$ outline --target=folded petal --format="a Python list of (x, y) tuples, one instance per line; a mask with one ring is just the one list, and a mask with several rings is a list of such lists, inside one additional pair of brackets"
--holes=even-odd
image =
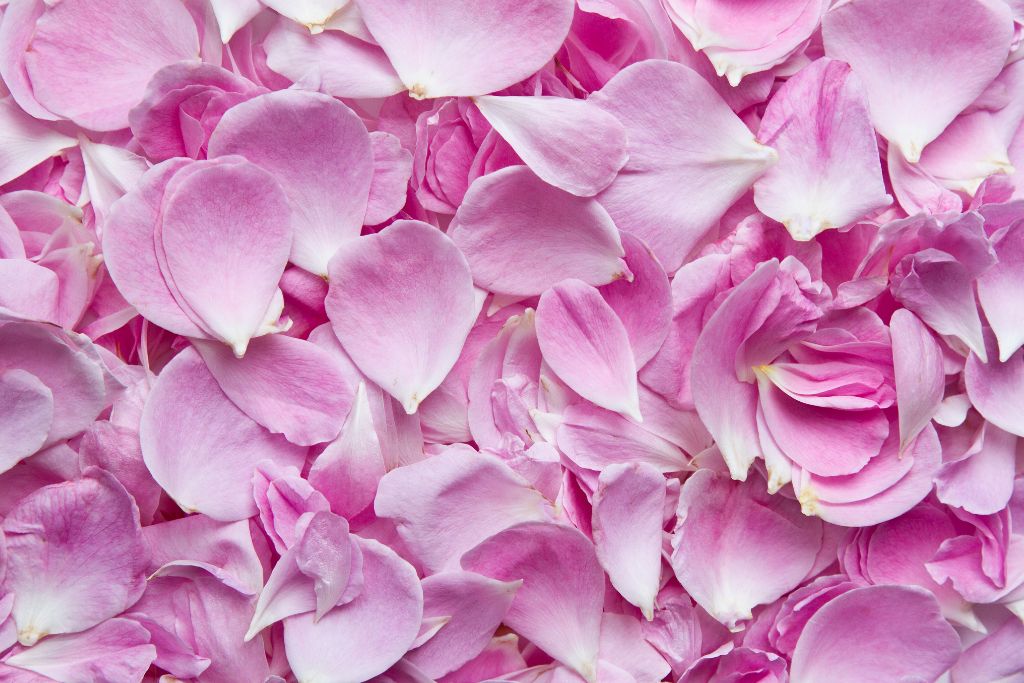
[(942, 0), (937, 3), (926, 0), (871, 0), (840, 3), (824, 15), (822, 26), (825, 54), (848, 63), (864, 84), (875, 128), (901, 150), (907, 161), (917, 162), (925, 146), (937, 137), (956, 116), (977, 98), (1000, 72), (1007, 57), (1013, 30), (1012, 16), (1006, 3), (989, 0)]
[(45, 639), (31, 648), (17, 648), (4, 658), (5, 664), (42, 675), (63, 683), (93, 683), (97, 681), (108, 683), (135, 683), (140, 681), (156, 656), (156, 650), (150, 643), (150, 633), (133, 620), (117, 618), (108, 620), (82, 633), (55, 636)]
[(893, 313), (890, 321), (900, 433), (901, 449), (912, 441), (937, 412), (943, 399), (945, 378), (941, 348), (930, 332), (915, 315), (905, 309), (899, 309)]
[(284, 335), (274, 334), (253, 339), (244, 358), (237, 358), (223, 345), (207, 342), (195, 341), (196, 347), (221, 389), (243, 412), (274, 434), (282, 434), (293, 443), (306, 446), (331, 440), (337, 436), (344, 416), (352, 400), (352, 390), (328, 353), (311, 342)]
[(653, 618), (654, 604), (660, 585), (663, 534), (662, 530), (667, 493), (665, 478), (654, 466), (644, 463), (610, 465), (601, 473), (593, 500), (592, 530), (598, 557), (613, 585), (626, 600), (640, 608), (648, 621)]
[(636, 364), (625, 327), (595, 288), (580, 280), (570, 279), (558, 284), (541, 296), (537, 309), (537, 337), (544, 359), (561, 379), (582, 397), (603, 408), (640, 420)]
[(996, 351), (996, 342), (992, 333), (986, 333), (985, 338), (989, 361), (985, 362), (973, 353), (968, 357), (964, 372), (964, 379), (968, 396), (974, 406), (984, 418), (1004, 430), (1020, 436), (1024, 436), (1024, 350), (1018, 349), (1004, 362), (998, 361)]
[(48, 6), (36, 24), (30, 46), (25, 55), (25, 65), (35, 98), (47, 109), (71, 120), (85, 128), (96, 130), (114, 130), (127, 127), (129, 110), (141, 100), (146, 84), (159, 69), (171, 63), (199, 58), (199, 45), (196, 25), (182, 2), (158, 3), (141, 8), (127, 0), (74, 0)]
[(627, 160), (625, 128), (616, 118), (588, 101), (557, 97), (533, 96), (500, 97), (486, 96), (473, 99), (476, 105), (491, 124), (531, 169), (546, 182), (578, 196), (593, 196), (609, 185)]
[(498, 0), (482, 5), (464, 0), (413, 0), (409, 2), (394, 0), (356, 0), (364, 21), (377, 43), (383, 48), (411, 95), (417, 98), (485, 95), (512, 85), (536, 72), (553, 57), (568, 33), (574, 6), (566, 0)]
[(376, 515), (392, 519), (412, 556), (429, 574), (459, 567), (459, 558), (468, 550), (494, 534), (517, 523), (550, 519), (551, 511), (543, 496), (497, 458), (461, 446), (453, 447), (421, 462), (392, 470), (381, 480), (375, 504)]
[(390, 549), (372, 540), (357, 539), (363, 560), (364, 590), (354, 601), (332, 610), (317, 622), (312, 613), (288, 617), (284, 627), (284, 644), (288, 662), (298, 680), (327, 680), (337, 683), (361, 683), (385, 671), (400, 659), (411, 646), (418, 633), (423, 613), (423, 593), (414, 569)]
[(756, 142), (754, 136), (702, 76), (681, 64), (658, 60), (646, 60), (623, 69), (590, 99), (614, 116), (626, 127), (629, 159), (613, 183), (597, 197), (620, 229), (635, 234), (647, 243), (669, 273), (678, 269), (691, 251), (729, 208), (777, 158), (776, 152)]
[(760, 211), (785, 225), (795, 240), (809, 240), (823, 230), (842, 227), (877, 209), (887, 206), (893, 199), (885, 192), (875, 134), (870, 118), (864, 89), (847, 64), (826, 58), (817, 60), (790, 78), (770, 100), (758, 132), (758, 139), (777, 150), (780, 159), (754, 185), (754, 201)]
[(1024, 343), (1024, 310), (1018, 295), (1024, 280), (1024, 223), (1017, 222), (995, 243), (994, 247), (998, 260), (996, 264), (981, 275), (977, 282), (978, 299), (998, 342), (999, 360), (1005, 363)]
[(137, 601), (144, 591), (146, 559), (136, 505), (123, 487), (109, 473), (92, 468), (80, 480), (44, 487), (20, 501), (4, 520), (3, 527), (8, 555), (6, 576), (2, 583), (3, 592), (14, 592), (16, 599), (12, 614), (18, 630), (18, 641), (30, 647), (49, 634), (75, 633), (89, 628), (125, 610)]
[(263, 95), (233, 107), (224, 115), (210, 139), (209, 157), (238, 154), (270, 172), (283, 188), (291, 208), (294, 236), (289, 260), (313, 274), (326, 275), (328, 261), (342, 243), (359, 235), (367, 205), (373, 168), (373, 157), (368, 133), (357, 115), (338, 100), (324, 95), (296, 90), (286, 90)]
[(488, 644), (507, 612), (521, 583), (517, 581), (504, 582), (469, 572), (453, 571), (439, 573), (425, 578), (422, 583), (424, 594), (424, 618), (441, 617), (449, 619), (427, 642), (407, 654), (405, 658), (426, 675), (435, 679), (459, 668), (481, 653)]
[(751, 619), (754, 606), (770, 603), (797, 587), (811, 569), (822, 542), (822, 523), (818, 520), (803, 516), (796, 502), (777, 495), (772, 497), (763, 491), (763, 484), (736, 482), (721, 474), (704, 469), (693, 474), (682, 486), (679, 503), (679, 522), (672, 541), (672, 566), (681, 585), (713, 617), (731, 629), (736, 629), (741, 621)]
[(832, 599), (812, 616), (802, 631), (793, 654), (790, 675), (792, 683), (813, 683), (826, 680), (836, 683), (872, 680), (935, 680), (955, 663), (960, 653), (960, 643), (956, 631), (942, 618), (936, 599), (926, 590), (916, 587), (891, 585), (857, 588)]
[(468, 259), (476, 285), (492, 292), (522, 297), (537, 295), (563, 279), (576, 278), (595, 286), (603, 285), (629, 275), (619, 234), (607, 212), (595, 200), (577, 197), (546, 183), (525, 166), (512, 166), (487, 175), (473, 182), (453, 221), (451, 237)]
[(262, 460), (271, 460), (283, 466), (301, 467), (306, 449), (288, 443), (283, 437), (271, 434), (236, 407), (220, 388), (196, 351), (186, 348), (163, 369), (147, 400), (140, 428), (140, 437), (144, 459), (154, 478), (183, 510), (190, 512), (200, 512), (220, 521), (233, 521), (247, 518), (256, 513), (251, 481), (253, 469)]
[(379, 233), (350, 240), (339, 249), (330, 262), (330, 287), (325, 305), (335, 333), (347, 353), (363, 373), (400, 402), (409, 414), (415, 413), (420, 402), (442, 382), (455, 363), (477, 315), (478, 308), (468, 265), (465, 258), (445, 234), (430, 225), (417, 221), (397, 221)]
[(570, 667), (588, 681), (595, 681), (601, 626), (601, 615), (604, 596), (604, 577), (592, 543), (580, 532), (572, 527), (540, 522), (527, 522), (507, 529), (492, 536), (462, 556), (462, 565), (464, 569), (505, 581), (523, 581), (505, 618), (506, 624), (563, 664)]

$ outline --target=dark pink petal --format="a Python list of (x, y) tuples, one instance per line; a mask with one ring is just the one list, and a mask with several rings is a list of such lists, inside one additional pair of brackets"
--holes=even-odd
[(604, 596), (604, 577), (592, 543), (576, 529), (551, 523), (527, 522), (507, 529), (492, 536), (462, 556), (462, 568), (505, 581), (523, 580), (504, 622), (550, 655), (590, 681), (595, 680), (601, 627), (601, 615)]
[(330, 285), (326, 305), (335, 333), (347, 353), (363, 373), (402, 404), (409, 414), (415, 413), (419, 403), (442, 382), (458, 358), (478, 311), (471, 275), (465, 258), (445, 234), (430, 225), (417, 221), (397, 221), (379, 233), (350, 240), (337, 251), (330, 263)]
[(328, 262), (342, 243), (358, 236), (366, 210), (373, 170), (373, 157), (369, 136), (358, 116), (338, 100), (317, 93), (290, 90), (266, 94), (231, 108), (221, 120), (210, 139), (209, 156), (240, 155), (270, 172), (283, 188), (291, 207), (294, 237), (289, 260), (311, 273), (326, 276)]
[(521, 297), (537, 295), (565, 278), (576, 278), (595, 286), (603, 285), (623, 277), (630, 276), (619, 234), (607, 212), (593, 199), (577, 197), (544, 182), (525, 166), (512, 166), (479, 178), (470, 187), (453, 223), (452, 238), (469, 262), (476, 285), (493, 292)]
[(25, 498), (8, 514), (3, 524), (8, 556), (6, 576), (3, 581), (2, 590), (16, 594), (13, 616), (18, 629), (18, 641), (29, 647), (48, 634), (75, 633), (89, 628), (125, 610), (137, 601), (145, 588), (145, 555), (136, 505), (121, 485), (110, 475), (102, 470), (92, 469), (80, 480), (45, 487)]
[(164, 368), (148, 398), (140, 427), (140, 437), (144, 459), (154, 478), (183, 510), (201, 512), (221, 521), (232, 521), (247, 518), (257, 511), (252, 497), (251, 478), (256, 464), (262, 460), (271, 460), (281, 465), (299, 467), (304, 460), (305, 450), (286, 441), (283, 437), (271, 434), (236, 407), (222, 391), (196, 351), (186, 348)]
[(405, 86), (415, 98), (485, 95), (512, 85), (537, 71), (552, 58), (567, 35), (572, 17), (572, 3), (565, 0), (499, 0), (483, 5), (464, 0), (414, 0), (407, 2), (392, 0), (356, 0), (364, 21), (377, 42), (384, 49)]
[(913, 680), (930, 681), (937, 678), (954, 664), (960, 653), (959, 639), (955, 631), (942, 617), (934, 597), (922, 588), (903, 586), (872, 586), (852, 590), (831, 600), (810, 619), (801, 634), (792, 657), (790, 679), (793, 683), (846, 682)]

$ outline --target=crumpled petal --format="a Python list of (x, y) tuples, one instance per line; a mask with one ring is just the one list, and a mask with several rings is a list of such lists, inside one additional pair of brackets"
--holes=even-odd
[(180, 353), (162, 371), (146, 402), (140, 429), (143, 456), (154, 478), (182, 509), (191, 512), (200, 512), (220, 521), (233, 521), (247, 518), (256, 513), (251, 486), (252, 471), (260, 460), (271, 460), (283, 466), (301, 467), (306, 449), (288, 443), (283, 437), (271, 434), (236, 407), (222, 391), (196, 351), (187, 349)]
[[(597, 287), (631, 275), (624, 259), (625, 253), (615, 224), (604, 209), (593, 199), (576, 197), (546, 183), (525, 166), (512, 166), (484, 176), (473, 182), (453, 221), (452, 238), (469, 262), (475, 283), (488, 291), (520, 297), (537, 295), (565, 278), (576, 278)], [(510, 259), (509, 254), (520, 254), (520, 258)]]
[(892, 199), (885, 191), (874, 130), (871, 125), (865, 91), (847, 64), (826, 58), (814, 62), (789, 79), (771, 99), (760, 124), (758, 139), (778, 151), (779, 161), (754, 183), (754, 201), (760, 211), (785, 225), (794, 239), (804, 241), (829, 228), (839, 228), (891, 203)]
[(507, 87), (531, 75), (552, 58), (567, 35), (572, 17), (573, 4), (565, 0), (497, 0), (484, 4), (463, 0), (355, 0), (373, 37), (386, 53), (405, 86), (414, 98), (485, 95)]
[(917, 163), (926, 145), (936, 138), (957, 115), (976, 99), (999, 73), (1007, 57), (1013, 32), (1013, 20), (1005, 2), (989, 0), (868, 0), (836, 4), (822, 19), (822, 31), (826, 56), (847, 62), (865, 85), (875, 128), (899, 149), (908, 161)]
[(358, 236), (367, 207), (373, 168), (373, 156), (368, 133), (356, 114), (336, 99), (315, 93), (289, 90), (265, 94), (238, 105), (227, 111), (210, 137), (209, 156), (240, 155), (270, 172), (285, 191), (291, 208), (294, 237), (291, 247), (290, 260), (301, 268), (325, 277), (328, 262), (342, 243)]
[(595, 682), (601, 626), (601, 617), (604, 594), (604, 577), (592, 543), (580, 532), (572, 527), (540, 522), (526, 522), (499, 532), (462, 556), (462, 568), (505, 581), (523, 580), (504, 622), (557, 660), (570, 667), (588, 681)]

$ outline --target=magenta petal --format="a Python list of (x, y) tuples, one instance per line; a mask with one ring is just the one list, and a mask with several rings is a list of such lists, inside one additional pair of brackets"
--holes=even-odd
[(813, 615), (803, 630), (793, 653), (790, 678), (793, 683), (815, 683), (826, 680), (835, 683), (910, 680), (930, 681), (936, 679), (956, 661), (961, 650), (957, 633), (942, 617), (934, 597), (922, 588), (903, 586), (870, 586), (849, 591), (831, 600)]
[(236, 358), (224, 345), (195, 341), (196, 347), (222, 390), (241, 410), (272, 433), (281, 434), (294, 444), (306, 446), (331, 440), (337, 436), (342, 420), (352, 400), (352, 390), (328, 353), (311, 342), (279, 334), (273, 334), (253, 339), (242, 359)]
[(593, 536), (598, 556), (613, 585), (626, 600), (640, 608), (648, 621), (653, 618), (655, 598), (660, 587), (661, 557), (664, 535), (662, 530), (667, 493), (665, 477), (653, 466), (642, 462), (609, 466), (601, 473), (593, 500)]
[(629, 275), (618, 230), (606, 211), (593, 199), (577, 197), (546, 183), (525, 166), (513, 166), (489, 174), (474, 181), (459, 208), (451, 230), (452, 239), (468, 260), (476, 285), (493, 292), (521, 297), (537, 295), (565, 278), (576, 278), (595, 286), (603, 285)]
[(563, 281), (542, 295), (537, 308), (537, 337), (544, 359), (561, 379), (582, 397), (603, 408), (640, 420), (636, 364), (625, 327), (595, 288), (579, 280), (571, 279)]
[(534, 73), (553, 57), (566, 36), (572, 17), (572, 4), (563, 0), (495, 0), (484, 5), (465, 0), (355, 0), (373, 37), (384, 50), (411, 95), (418, 98), (484, 95), (508, 87)]
[(438, 229), (418, 221), (397, 221), (379, 233), (350, 240), (339, 249), (330, 262), (330, 287), (326, 301), (327, 311), (338, 339), (352, 360), (366, 376), (399, 401), (409, 414), (415, 413), (419, 403), (442, 382), (455, 363), (477, 315), (478, 307), (468, 266), (464, 257), (448, 237)]
[(938, 410), (943, 398), (945, 378), (941, 348), (930, 332), (915, 315), (904, 309), (894, 311), (890, 322), (899, 420), (901, 449), (911, 442), (930, 421)]
[(138, 600), (144, 589), (146, 560), (137, 511), (133, 500), (114, 478), (102, 470), (90, 469), (82, 480), (45, 487), (25, 498), (9, 513), (3, 524), (8, 556), (6, 576), (2, 585), (4, 592), (14, 592), (16, 596), (13, 614), (21, 644), (31, 646), (46, 635), (83, 631), (125, 610)]
[(297, 679), (303, 681), (323, 680), (338, 683), (361, 683), (385, 671), (400, 659), (411, 646), (419, 630), (423, 612), (423, 593), (414, 569), (390, 549), (374, 541), (359, 539), (358, 543), (363, 559), (364, 588), (362, 593), (350, 603), (333, 609), (317, 622), (312, 613), (289, 617), (285, 622), (284, 643), (288, 661)]
[(474, 102), (489, 122), (533, 171), (546, 182), (578, 196), (593, 196), (609, 185), (627, 160), (625, 129), (615, 117), (587, 101), (557, 97), (501, 97), (488, 96), (475, 98)]
[(588, 681), (595, 681), (604, 595), (604, 577), (593, 546), (583, 534), (574, 528), (550, 523), (533, 522), (520, 524), (492, 536), (462, 556), (462, 568), (505, 581), (523, 580), (504, 622), (562, 663), (572, 668)]
[(291, 207), (294, 238), (289, 259), (301, 268), (318, 275), (326, 275), (328, 262), (342, 243), (358, 236), (367, 207), (374, 162), (369, 137), (359, 117), (338, 100), (319, 94), (290, 90), (262, 95), (232, 108), (224, 115), (210, 139), (209, 156), (241, 155), (271, 173), (282, 186)]
[(306, 449), (290, 444), (282, 437), (271, 434), (238, 409), (222, 391), (196, 351), (187, 348), (164, 368), (148, 398), (140, 427), (140, 436), (144, 458), (154, 478), (185, 511), (201, 512), (221, 521), (232, 521), (246, 518), (256, 513), (251, 491), (251, 477), (256, 464), (262, 460), (271, 460), (281, 465), (299, 467), (303, 461)]
[(156, 649), (151, 645), (149, 631), (130, 619), (110, 619), (84, 632), (70, 635), (60, 635), (47, 638), (31, 648), (17, 648), (4, 658), (4, 664), (36, 673), (62, 683), (138, 683), (156, 657)]

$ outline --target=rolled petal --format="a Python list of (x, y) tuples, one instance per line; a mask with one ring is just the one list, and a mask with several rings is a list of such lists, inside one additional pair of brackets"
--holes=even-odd
[(635, 361), (627, 333), (622, 323), (595, 288), (580, 280), (570, 279), (560, 283), (542, 295), (537, 310), (537, 338), (545, 360), (560, 378), (582, 397), (601, 407), (640, 420), (639, 403)]
[(111, 475), (99, 469), (90, 469), (81, 480), (44, 487), (20, 501), (4, 520), (3, 527), (8, 556), (7, 570), (1, 589), (17, 596), (12, 613), (21, 645), (31, 646), (46, 635), (81, 632), (125, 610), (138, 600), (144, 589), (146, 560), (137, 510), (131, 497)]
[(900, 434), (901, 449), (911, 442), (930, 421), (939, 409), (943, 399), (945, 378), (941, 348), (930, 332), (915, 315), (903, 308), (894, 312), (890, 321)]
[(449, 619), (427, 642), (407, 654), (405, 658), (426, 675), (435, 679), (459, 668), (481, 653), (488, 644), (507, 612), (521, 583), (520, 581), (500, 581), (470, 572), (453, 571), (435, 574), (423, 579), (424, 603), (424, 618), (441, 617)]
[(592, 199), (576, 197), (546, 183), (525, 166), (513, 166), (484, 176), (473, 182), (453, 221), (452, 238), (469, 262), (475, 283), (488, 291), (520, 297), (537, 295), (565, 278), (576, 278), (597, 287), (631, 275), (624, 260), (625, 253), (616, 226), (602, 206)]
[(286, 441), (283, 437), (271, 434), (236, 407), (222, 391), (196, 351), (186, 348), (165, 367), (147, 399), (140, 428), (140, 437), (144, 459), (155, 480), (186, 512), (201, 512), (219, 521), (235, 521), (252, 516), (257, 510), (252, 497), (251, 479), (254, 468), (261, 460), (271, 460), (283, 466), (301, 467), (306, 450)]
[(210, 157), (237, 154), (248, 159), (271, 173), (283, 188), (291, 208), (294, 236), (289, 260), (311, 273), (326, 276), (328, 262), (342, 243), (358, 236), (366, 212), (373, 169), (373, 156), (368, 133), (357, 115), (338, 100), (324, 95), (296, 90), (286, 90), (263, 95), (233, 107), (225, 114), (211, 136), (209, 144)]
[(415, 413), (420, 402), (442, 382), (455, 363), (477, 315), (478, 308), (468, 265), (465, 258), (446, 235), (430, 225), (417, 221), (398, 221), (379, 233), (351, 240), (340, 248), (330, 262), (330, 287), (325, 305), (335, 333), (347, 353), (363, 373), (400, 402), (409, 414)]
[(822, 525), (820, 521), (803, 516), (794, 502), (781, 496), (769, 496), (763, 492), (763, 485), (730, 481), (726, 476), (704, 469), (693, 474), (682, 486), (679, 503), (679, 522), (672, 541), (673, 551), (671, 560), (676, 576), (687, 593), (716, 619), (731, 629), (736, 629), (741, 621), (751, 619), (754, 606), (770, 603), (797, 587), (811, 569), (822, 542)]
[(345, 414), (352, 402), (352, 389), (328, 353), (311, 342), (284, 335), (273, 334), (253, 339), (243, 359), (236, 358), (224, 345), (207, 342), (195, 341), (196, 347), (221, 389), (243, 412), (274, 434), (282, 434), (293, 443), (304, 446), (329, 441), (337, 436)]
[(771, 99), (760, 124), (758, 139), (777, 150), (780, 159), (754, 185), (754, 201), (760, 211), (785, 225), (794, 239), (804, 241), (827, 229), (841, 227), (891, 203), (892, 199), (885, 191), (875, 134), (870, 118), (864, 89), (847, 64), (826, 58), (814, 62), (789, 79)]
[(411, 95), (417, 98), (485, 95), (512, 85), (536, 72), (553, 57), (568, 33), (573, 13), (573, 4), (567, 0), (498, 0), (482, 5), (465, 0), (356, 0), (363, 19), (377, 43), (382, 47)]
[(475, 98), (474, 102), (487, 119), (539, 178), (576, 196), (593, 196), (609, 185), (627, 160), (625, 128), (616, 118), (588, 101), (556, 97), (504, 97), (487, 96)]
[(288, 617), (284, 627), (284, 643), (288, 662), (298, 680), (328, 680), (338, 683), (361, 683), (387, 670), (409, 650), (418, 633), (423, 613), (423, 593), (414, 569), (390, 549), (372, 540), (357, 539), (363, 560), (364, 590), (354, 601), (335, 608), (317, 622), (312, 613)]
[(814, 614), (803, 629), (793, 654), (790, 675), (792, 683), (813, 683), (826, 680), (841, 683), (870, 680), (936, 679), (955, 663), (960, 653), (959, 636), (942, 617), (936, 599), (926, 590), (916, 587), (892, 585), (856, 588), (833, 599)]
[(505, 581), (523, 580), (505, 619), (506, 624), (563, 664), (570, 667), (588, 681), (595, 681), (601, 628), (601, 616), (604, 597), (604, 577), (592, 543), (576, 529), (551, 523), (528, 522), (520, 524), (492, 536), (462, 557), (462, 568)]
[(665, 477), (654, 467), (646, 463), (611, 465), (601, 473), (593, 501), (593, 535), (598, 557), (613, 585), (626, 600), (640, 608), (647, 620), (653, 619), (655, 598), (660, 587), (661, 561), (663, 534), (662, 530), (667, 493)]
[(635, 234), (647, 243), (669, 273), (678, 269), (691, 251), (729, 208), (777, 158), (775, 151), (762, 145), (700, 74), (680, 64), (658, 60), (648, 60), (626, 67), (590, 99), (617, 118), (626, 127), (629, 159), (613, 183), (597, 197), (620, 229)]
[[(376, 515), (393, 520), (412, 557), (429, 573), (459, 568), (459, 558), (467, 551), (491, 536), (515, 524), (550, 519), (551, 511), (543, 496), (500, 461), (490, 455), (478, 454), (466, 447), (451, 447), (444, 452), (419, 463), (392, 470), (381, 481), (375, 504)], [(460, 524), (452, 526), (452, 519), (460, 519)]]
[(978, 299), (997, 340), (999, 353), (999, 361), (1006, 362), (1024, 343), (1024, 311), (1019, 294), (1024, 281), (1024, 224), (1017, 221), (995, 244), (995, 250), (998, 260), (996, 264), (981, 275), (977, 282)]
[(1012, 16), (1006, 3), (989, 0), (942, 0), (937, 3), (926, 0), (870, 0), (840, 3), (824, 15), (822, 26), (825, 54), (848, 63), (864, 84), (875, 128), (899, 149), (910, 163), (917, 162), (925, 146), (937, 137), (956, 116), (977, 98), (1000, 72), (1007, 57), (1013, 30)]
[(182, 2), (157, 3), (141, 8), (128, 0), (73, 0), (48, 6), (36, 23), (30, 46), (24, 57), (34, 96), (45, 108), (86, 128), (96, 130), (114, 130), (128, 127), (128, 111), (141, 100), (147, 83), (159, 69), (174, 62), (198, 59), (199, 45), (196, 25)]

